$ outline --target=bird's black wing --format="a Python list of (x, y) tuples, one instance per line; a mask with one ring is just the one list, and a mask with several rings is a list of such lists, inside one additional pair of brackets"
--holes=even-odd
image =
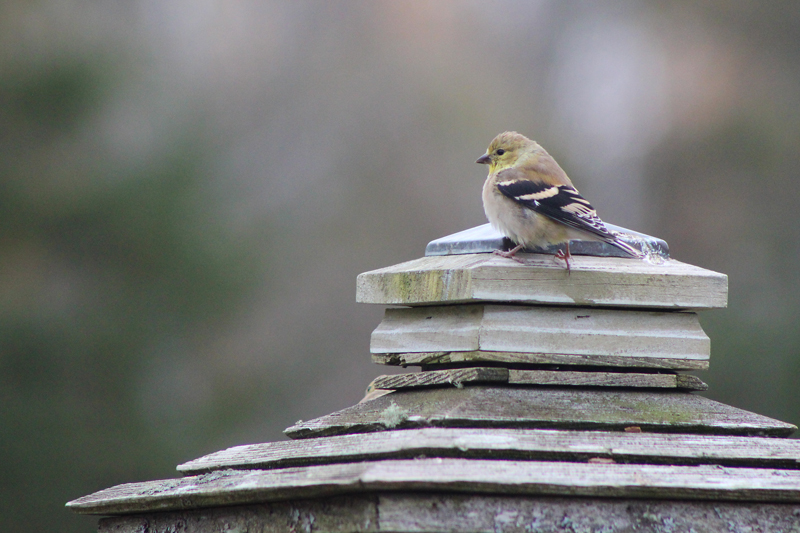
[(593, 234), (606, 241), (616, 241), (615, 235), (611, 234), (588, 201), (584, 199), (574, 187), (567, 185), (550, 185), (514, 176), (517, 172), (504, 171), (499, 174), (497, 188), (504, 195), (518, 203), (538, 213), (567, 226)]

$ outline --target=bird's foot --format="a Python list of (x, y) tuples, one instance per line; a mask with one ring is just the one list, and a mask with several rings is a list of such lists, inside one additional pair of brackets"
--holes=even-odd
[(568, 276), (571, 274), (571, 270), (569, 260), (572, 257), (569, 248), (569, 242), (566, 245), (566, 251), (559, 249), (557, 253), (555, 254), (554, 258), (557, 260), (563, 260), (565, 263)]
[(494, 250), (493, 253), (502, 257), (506, 258), (511, 259), (521, 264), (525, 264), (525, 261), (523, 259), (516, 257), (516, 253), (523, 248), (522, 244), (516, 246), (512, 249), (508, 251), (498, 250)]
[(521, 264), (525, 264), (524, 260), (510, 253), (510, 252), (498, 250), (494, 250), (493, 253), (502, 257), (506, 258), (511, 259)]

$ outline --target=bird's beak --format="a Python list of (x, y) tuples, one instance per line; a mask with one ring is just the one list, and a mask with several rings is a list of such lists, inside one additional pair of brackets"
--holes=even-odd
[(490, 164), (491, 160), (489, 154), (486, 154), (477, 159), (476, 163), (481, 164)]

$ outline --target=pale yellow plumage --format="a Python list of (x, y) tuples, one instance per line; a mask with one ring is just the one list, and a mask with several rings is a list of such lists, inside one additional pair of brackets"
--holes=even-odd
[(485, 155), (476, 162), (489, 165), (489, 174), (483, 188), (483, 201), (485, 213), (492, 226), (518, 245), (514, 250), (500, 254), (512, 258), (522, 247), (545, 247), (551, 244), (567, 243), (566, 254), (560, 254), (566, 261), (569, 270), (569, 240), (574, 239), (602, 241), (613, 245), (636, 257), (641, 257), (640, 253), (609, 232), (588, 201), (581, 197), (562, 168), (539, 144), (516, 132), (503, 132), (491, 142)]

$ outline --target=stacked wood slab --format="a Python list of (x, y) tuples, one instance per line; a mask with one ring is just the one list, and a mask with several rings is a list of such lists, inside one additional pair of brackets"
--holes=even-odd
[(119, 485), (68, 503), (76, 512), (112, 515), (100, 522), (100, 531), (121, 533), (148, 530), (227, 531), (520, 531), (721, 531), (748, 530), (800, 531), (800, 441), (787, 439), (796, 426), (706, 399), (695, 392), (708, 388), (698, 377), (680, 372), (708, 369), (711, 343), (698, 322), (697, 310), (725, 307), (727, 300), (726, 276), (672, 260), (662, 254), (647, 261), (613, 257), (575, 256), (569, 273), (548, 254), (523, 254), (525, 265), (488, 253), (430, 256), (358, 276), (357, 301), (391, 306), (370, 340), (375, 363), (419, 367), (421, 371), (379, 376), (369, 385), (365, 399), (355, 406), (286, 428), (290, 441), (238, 446), (179, 465), (183, 478)]

